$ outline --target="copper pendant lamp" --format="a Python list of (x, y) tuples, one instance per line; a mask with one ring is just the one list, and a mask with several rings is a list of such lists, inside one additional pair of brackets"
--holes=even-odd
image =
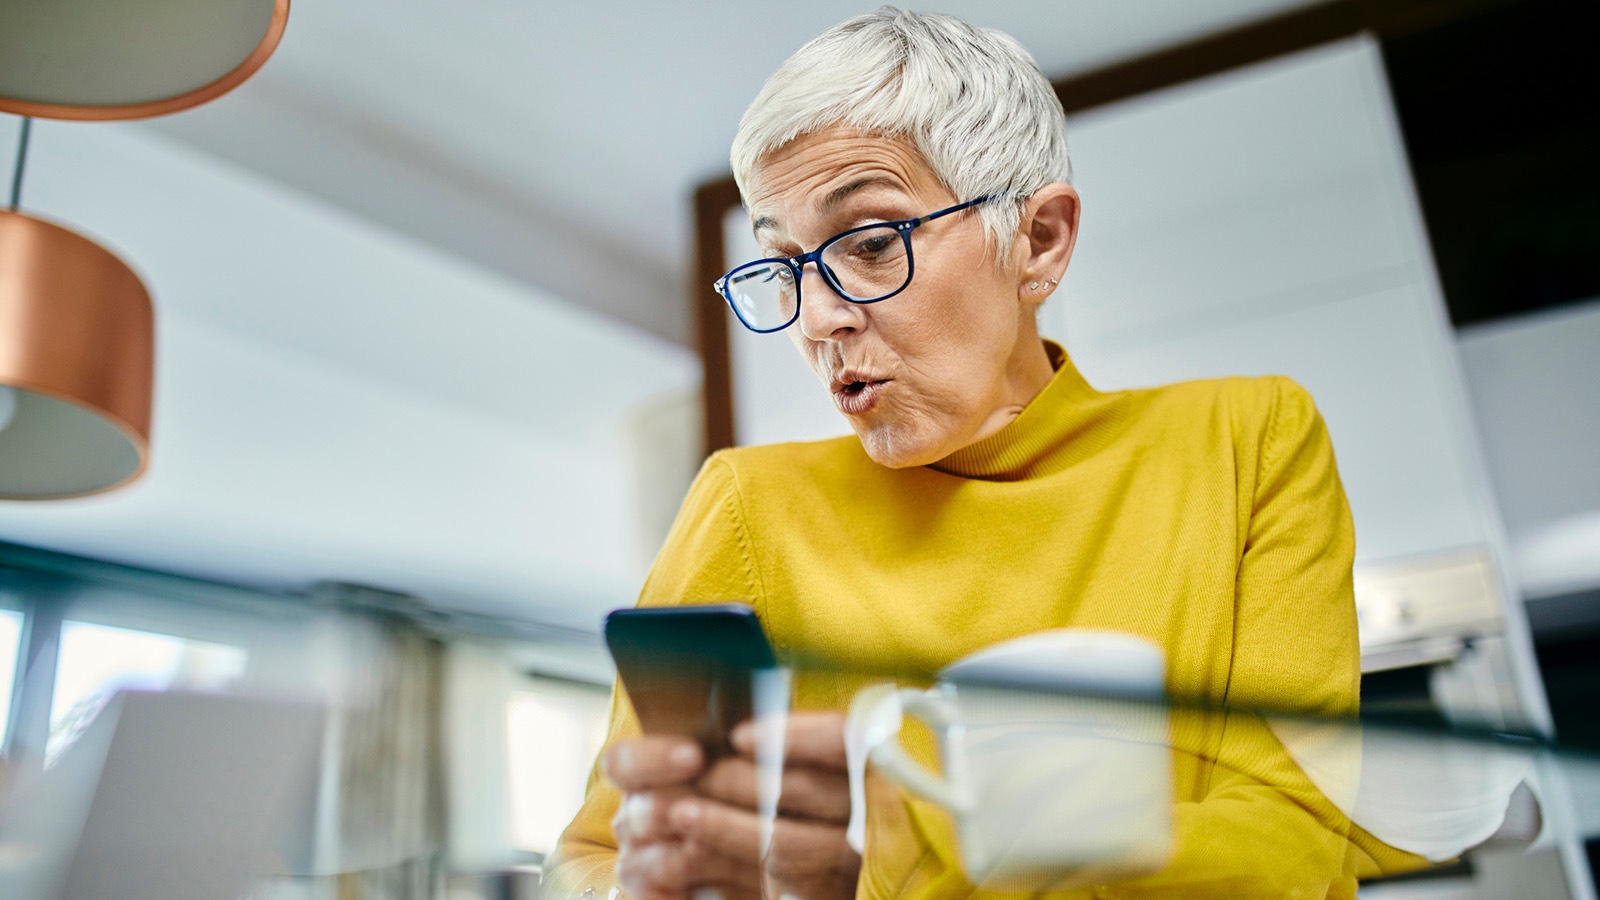
[(142, 472), (148, 460), (153, 366), (153, 312), (149, 294), (133, 271), (112, 253), (85, 237), (17, 210), (29, 123), (24, 121), (10, 208), (0, 212), (0, 500), (58, 499), (101, 492), (129, 482)]
[(30, 117), (78, 120), (126, 120), (173, 113), (215, 99), (245, 81), (268, 60), (280, 40), (287, 22), (289, 0), (9, 0), (0, 3), (0, 111)]
[(32, 117), (88, 121), (146, 118), (190, 108), (227, 93), (257, 71), (277, 47), (286, 24), (290, 0), (0, 0), (0, 112), (24, 116), (9, 207), (0, 211), (0, 500), (51, 500), (103, 492), (132, 481), (145, 470), (149, 458), (154, 342), (153, 311), (149, 294), (131, 268), (111, 252), (71, 230), (17, 211)]

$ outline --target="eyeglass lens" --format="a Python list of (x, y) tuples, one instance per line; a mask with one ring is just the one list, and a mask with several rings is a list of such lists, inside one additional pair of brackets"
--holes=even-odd
[[(870, 302), (896, 293), (908, 283), (911, 272), (905, 237), (891, 225), (847, 233), (829, 243), (822, 251), (820, 261), (825, 279), (848, 299), (858, 302)], [(739, 317), (754, 330), (772, 330), (786, 325), (795, 318), (798, 307), (799, 288), (793, 268), (782, 262), (759, 262), (740, 267), (726, 278), (725, 291)]]

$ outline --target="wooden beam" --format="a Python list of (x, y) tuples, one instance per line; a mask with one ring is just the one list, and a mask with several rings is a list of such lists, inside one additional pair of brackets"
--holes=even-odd
[(1317, 4), (1134, 59), (1054, 82), (1056, 93), (1068, 114), (1284, 55), (1367, 31), (1380, 37), (1393, 37), (1437, 26), (1518, 0), (1334, 0)]
[(689, 289), (698, 347), (703, 367), (703, 442), (706, 455), (735, 444), (733, 390), (726, 304), (710, 286), (727, 271), (723, 223), (728, 212), (740, 206), (741, 200), (734, 180), (730, 176), (701, 184), (694, 193), (694, 228), (695, 252)]
[(1310, 47), (1356, 33), (1363, 27), (1355, 1), (1338, 0), (1310, 7), (1134, 59), (1054, 82), (1055, 91), (1068, 115), (1230, 69)]

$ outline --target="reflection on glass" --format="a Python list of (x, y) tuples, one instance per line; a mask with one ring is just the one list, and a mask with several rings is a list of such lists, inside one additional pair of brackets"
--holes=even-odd
[[(980, 653), (937, 674), (844, 671), (825, 662), (797, 665), (785, 739), (791, 744), (774, 778), (760, 779), (764, 763), (745, 746), (720, 779), (696, 777), (687, 783), (697, 802), (778, 812), (764, 815), (762, 851), (735, 858), (761, 879), (764, 896), (837, 897), (820, 826), (818, 792), (832, 782), (847, 781), (850, 797), (844, 839), (860, 856), (860, 873), (846, 873), (863, 896), (958, 896), (1141, 897), (1336, 897), (1385, 896), (1482, 872), (1483, 883), (1563, 878), (1564, 848), (1600, 834), (1600, 775), (1600, 756), (1582, 749), (1558, 750), (1546, 739), (1425, 718), (1326, 716), (1291, 708), (1227, 705), (1205, 698), (1174, 697), (1162, 690), (1159, 658), (1081, 632), (1033, 636), (1028, 654)], [(580, 845), (570, 831), (547, 875), (551, 896), (603, 895), (614, 884), (603, 843)], [(837, 696), (850, 698), (840, 760), (818, 750), (819, 719), (836, 716), (826, 705)], [(728, 785), (740, 766), (756, 771), (755, 802)], [(1529, 890), (1519, 896), (1568, 896)]]
[(225, 690), (244, 673), (248, 655), (242, 648), (155, 633), (69, 620), (63, 623), (46, 750), (47, 765), (59, 756), (94, 718), (110, 696), (120, 690), (162, 691), (172, 689), (216, 691)]
[(552, 687), (538, 690), (513, 692), (508, 705), (507, 722), (512, 841), (517, 849), (547, 854), (583, 802), (585, 777), (605, 736), (606, 695)]
[[(1593, 824), (1561, 820), (1538, 776), (1539, 741), (1502, 734), (1431, 729), (1122, 696), (1084, 695), (943, 679), (927, 692), (881, 683), (860, 692), (850, 714), (853, 739), (861, 744), (850, 777), (865, 798), (865, 884), (886, 884), (921, 878), (955, 894), (973, 890), (1128, 891), (1141, 896), (1349, 896), (1359, 881), (1454, 864), (1477, 847), (1547, 847), (1562, 830), (1591, 835)], [(1564, 759), (1570, 778), (1588, 782), (1595, 766), (1575, 756)], [(901, 729), (918, 718), (926, 728)]]
[(18, 661), (23, 620), (22, 614), (16, 611), (0, 609), (0, 740), (8, 730), (11, 707), (11, 701)]

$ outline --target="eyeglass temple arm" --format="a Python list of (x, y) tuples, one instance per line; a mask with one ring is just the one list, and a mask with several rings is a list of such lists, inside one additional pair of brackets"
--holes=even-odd
[(970, 208), (979, 204), (996, 200), (1006, 199), (1007, 195), (1003, 193), (993, 193), (978, 197), (941, 210), (936, 211), (916, 219), (908, 220), (904, 223), (904, 228), (914, 228), (929, 221)]

